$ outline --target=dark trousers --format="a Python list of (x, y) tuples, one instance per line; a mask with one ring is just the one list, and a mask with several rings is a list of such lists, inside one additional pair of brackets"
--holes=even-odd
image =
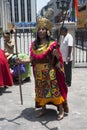
[(66, 82), (68, 86), (71, 86), (72, 74), (72, 61), (69, 61), (67, 65), (65, 61), (64, 64), (64, 68), (65, 72)]

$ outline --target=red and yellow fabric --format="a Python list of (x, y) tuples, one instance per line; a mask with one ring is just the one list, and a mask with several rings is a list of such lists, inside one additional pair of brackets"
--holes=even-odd
[(78, 0), (73, 0), (72, 11), (72, 19), (73, 21), (77, 21), (78, 13)]
[[(63, 66), (62, 56), (58, 47), (57, 51), (58, 50), (59, 57), (58, 61), (55, 66), (51, 66), (49, 60), (45, 60), (49, 54), (51, 54), (54, 48), (57, 47), (57, 43), (51, 41), (48, 47), (47, 44), (43, 43), (45, 44), (39, 46), (39, 48), (35, 50), (34, 47), (34, 43), (32, 43), (30, 50), (30, 54), (33, 59), (35, 62), (35, 64), (33, 66), (35, 81), (35, 95), (36, 93), (35, 97), (36, 105), (37, 103), (36, 107), (45, 106), (43, 105), (48, 104), (50, 103), (58, 106), (58, 105), (63, 103), (66, 100), (67, 96), (67, 87), (65, 83), (64, 67)], [(43, 60), (44, 58), (44, 62), (43, 64)], [(51, 58), (50, 60), (52, 60)]]
[(77, 22), (78, 14), (78, 0), (70, 0), (69, 10), (68, 21), (70, 21)]

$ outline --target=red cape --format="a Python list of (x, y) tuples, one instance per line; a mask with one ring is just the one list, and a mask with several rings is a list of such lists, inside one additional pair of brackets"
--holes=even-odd
[(12, 86), (13, 84), (12, 76), (11, 75), (8, 63), (7, 59), (3, 50), (0, 49), (0, 87), (3, 86)]
[[(38, 54), (34, 52), (33, 47), (34, 43), (32, 43), (30, 50), (30, 54), (32, 58), (33, 56), (33, 59), (39, 59), (37, 60), (42, 59), (47, 55), (49, 54), (47, 53), (49, 53), (55, 48), (56, 48), (58, 52), (59, 58), (57, 61), (58, 65), (56, 66), (55, 66), (57, 77), (58, 83), (60, 88), (61, 94), (66, 101), (67, 97), (67, 94), (68, 90), (65, 79), (64, 66), (64, 65), (61, 52), (60, 51), (59, 47), (57, 43), (58, 42), (55, 42), (51, 43), (47, 50), (41, 54)], [(33, 72), (34, 74), (34, 71)]]

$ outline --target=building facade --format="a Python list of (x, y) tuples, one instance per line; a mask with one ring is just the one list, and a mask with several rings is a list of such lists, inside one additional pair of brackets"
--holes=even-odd
[(77, 28), (79, 29), (83, 29), (81, 28), (85, 29), (83, 28), (87, 29), (87, 4), (84, 5), (79, 8), (78, 15)]
[(36, 22), (36, 0), (9, 0), (10, 4), (11, 14), (11, 20), (13, 23), (20, 22)]
[(87, 0), (78, 0), (79, 5), (87, 4), (86, 3)]
[(8, 26), (7, 28), (9, 22), (10, 23), (11, 23), (11, 19), (10, 10), (10, 5), (8, 1), (9, 0), (0, 0), (0, 27), (4, 30), (2, 31), (7, 30)]

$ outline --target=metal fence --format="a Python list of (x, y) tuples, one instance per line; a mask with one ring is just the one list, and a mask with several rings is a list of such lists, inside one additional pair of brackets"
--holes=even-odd
[[(78, 66), (82, 67), (86, 66), (87, 68), (87, 30), (77, 30), (75, 33), (75, 39), (76, 43), (75, 41), (74, 54), (74, 66), (76, 67), (80, 67)], [(31, 42), (35, 39), (35, 33), (32, 33), (32, 31), (27, 31), (29, 32), (21, 32), (19, 33), (18, 31), (17, 36), (17, 42), (18, 52), (20, 53), (24, 53), (29, 54), (30, 46)], [(3, 35), (0, 39), (0, 48), (4, 49), (4, 40)], [(14, 35), (12, 35), (12, 38), (14, 38)], [(14, 51), (15, 53), (15, 49), (14, 47)]]
[(79, 67), (81, 64), (82, 67), (86, 66), (87, 68), (87, 30), (77, 30), (75, 33), (75, 40), (76, 42), (75, 47), (75, 51), (74, 49), (75, 53), (75, 65), (76, 63)]
[[(35, 39), (35, 34), (31, 32), (21, 32), (16, 34), (17, 38), (16, 36), (17, 40), (17, 43), (18, 53), (24, 53), (29, 54), (29, 52), (30, 48), (29, 50), (31, 42)], [(4, 49), (4, 40), (3, 35), (0, 39), (0, 48)], [(15, 40), (14, 35), (11, 35), (11, 38)], [(16, 48), (14, 46), (14, 54), (16, 52)]]

